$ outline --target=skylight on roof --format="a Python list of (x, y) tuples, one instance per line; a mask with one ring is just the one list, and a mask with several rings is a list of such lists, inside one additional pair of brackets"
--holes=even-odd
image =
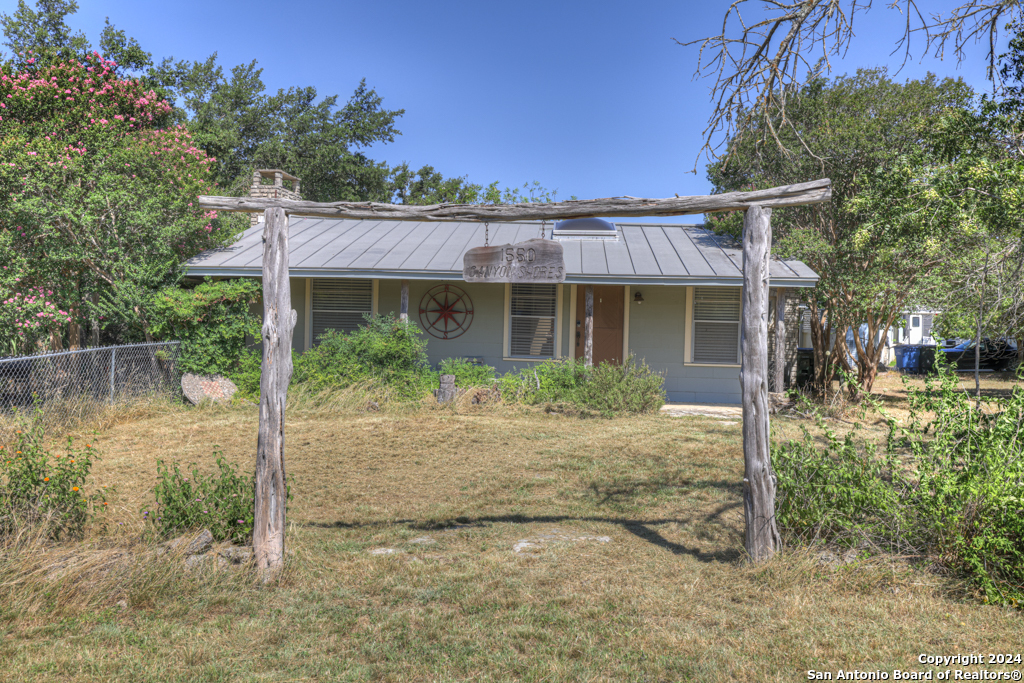
[(552, 235), (556, 239), (585, 239), (618, 240), (618, 235), (617, 227), (612, 223), (598, 218), (579, 218), (556, 222)]

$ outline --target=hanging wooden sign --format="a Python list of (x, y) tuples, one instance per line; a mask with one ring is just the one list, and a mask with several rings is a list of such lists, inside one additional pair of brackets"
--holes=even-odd
[(463, 279), (468, 282), (491, 283), (562, 283), (566, 276), (562, 245), (553, 240), (539, 239), (532, 239), (524, 242), (496, 246), (476, 247), (467, 251), (464, 257)]

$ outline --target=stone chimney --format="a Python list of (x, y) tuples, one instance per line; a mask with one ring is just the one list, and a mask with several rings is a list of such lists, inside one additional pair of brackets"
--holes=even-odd
[[(283, 171), (275, 169), (259, 169), (253, 172), (250, 196), (264, 198), (279, 198), (301, 200), (300, 189), (300, 179)], [(252, 227), (263, 220), (263, 214), (250, 214)]]

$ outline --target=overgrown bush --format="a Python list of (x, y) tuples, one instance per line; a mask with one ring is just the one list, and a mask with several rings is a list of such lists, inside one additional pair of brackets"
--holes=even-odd
[(499, 381), (503, 400), (533, 405), (547, 403), (568, 405), (578, 409), (596, 411), (606, 416), (622, 413), (644, 413), (658, 410), (665, 403), (664, 377), (652, 370), (643, 362), (638, 363), (632, 355), (621, 365), (604, 363), (588, 368), (582, 359), (566, 359), (546, 361), (504, 376)]
[[(823, 447), (806, 434), (804, 440), (772, 446), (772, 454), (780, 492), (776, 513), (783, 532), (795, 539), (858, 543), (867, 541), (888, 550), (924, 554), (942, 566), (970, 579), (985, 595), (987, 601), (1013, 605), (1024, 602), (1024, 440), (1020, 431), (1024, 420), (1024, 387), (1014, 387), (1010, 398), (989, 403), (978, 409), (949, 370), (943, 367), (938, 378), (926, 380), (926, 388), (908, 391), (912, 414), (907, 428), (889, 418), (889, 437), (880, 454), (869, 443), (858, 443), (851, 434), (841, 441), (827, 428)], [(935, 415), (930, 421), (923, 418), (927, 412)]]
[(152, 332), (160, 338), (181, 341), (180, 367), (185, 371), (201, 374), (231, 374), (237, 370), (240, 359), (245, 358), (246, 336), (259, 340), (260, 334), (260, 317), (250, 312), (250, 306), (260, 299), (260, 284), (255, 280), (244, 278), (214, 282), (207, 279), (193, 289), (174, 287), (161, 290), (155, 297), (152, 306)]
[(455, 375), (455, 385), (461, 389), (472, 387), (491, 386), (495, 381), (495, 368), (491, 366), (477, 363), (465, 358), (450, 358), (442, 360), (439, 364), (439, 375)]
[(399, 320), (390, 315), (365, 316), (366, 323), (350, 333), (329, 330), (318, 338), (318, 345), (296, 358), (294, 365), (293, 382), (316, 391), (335, 388), (345, 388), (368, 380), (388, 387), (401, 399), (419, 399), (437, 385), (437, 375), (430, 368), (426, 352), (426, 343), (415, 324), (407, 320)]
[(546, 403), (574, 403), (579, 389), (587, 380), (592, 368), (587, 368), (582, 360), (570, 359), (559, 359), (546, 361), (505, 374), (498, 380), (502, 398), (505, 402), (515, 402), (531, 405)]
[(87, 492), (87, 480), (93, 459), (100, 457), (90, 443), (81, 448), (75, 449), (72, 438), (68, 437), (65, 454), (54, 456), (45, 446), (45, 435), (40, 416), (36, 418), (17, 431), (14, 445), (8, 448), (0, 448), (0, 536), (10, 534), (25, 526), (41, 526), (44, 534), (53, 539), (80, 537), (93, 514), (107, 505), (104, 489), (98, 488)]
[[(246, 350), (241, 353), (234, 370), (230, 371), (227, 376), (237, 387), (237, 397), (246, 398), (253, 400), (258, 400), (260, 393), (262, 354), (253, 350)], [(293, 366), (297, 358), (293, 353)]]
[(216, 540), (229, 540), (247, 544), (252, 536), (254, 520), (253, 498), (254, 476), (240, 476), (238, 469), (225, 461), (220, 452), (214, 452), (218, 469), (216, 474), (202, 475), (194, 463), (188, 472), (183, 473), (177, 463), (167, 464), (161, 460), (157, 461), (157, 483), (154, 489), (156, 510), (145, 508), (141, 512), (146, 521), (160, 536), (169, 537), (191, 530), (203, 528), (209, 529)]

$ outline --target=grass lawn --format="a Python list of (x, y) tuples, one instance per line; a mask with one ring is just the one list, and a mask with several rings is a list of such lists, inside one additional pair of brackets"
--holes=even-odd
[(604, 420), (484, 407), (365, 413), (292, 410), (288, 415), (286, 465), (293, 496), (289, 510), (287, 569), (280, 583), (262, 588), (245, 572), (186, 571), (170, 560), (144, 560), (139, 508), (152, 502), (156, 458), (212, 466), (214, 449), (251, 472), (258, 414), (253, 406), (155, 409), (82, 436), (102, 452), (92, 483), (115, 487), (109, 533), (74, 546), (81, 555), (123, 558), (76, 581), (49, 579), (53, 558), (69, 549), (50, 549), (45, 563), (0, 557), (0, 681), (806, 681), (808, 670), (927, 670), (918, 654), (1021, 652), (1024, 613), (979, 604), (957, 583), (897, 557), (873, 557), (837, 567), (821, 565), (814, 554), (791, 551), (759, 567), (743, 565), (742, 460), (740, 426), (709, 418), (653, 416)]

